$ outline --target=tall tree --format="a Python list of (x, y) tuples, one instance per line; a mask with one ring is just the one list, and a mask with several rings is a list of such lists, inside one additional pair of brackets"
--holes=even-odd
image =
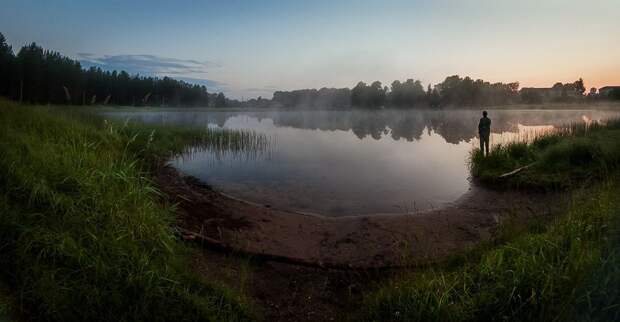
[(11, 46), (7, 44), (4, 34), (0, 33), (0, 95), (9, 96), (11, 89), (10, 87), (11, 83), (11, 78), (14, 74), (13, 70), (14, 62), (14, 55)]
[(227, 105), (226, 98), (225, 96), (221, 91), (217, 96), (215, 100), (215, 107), (226, 107)]

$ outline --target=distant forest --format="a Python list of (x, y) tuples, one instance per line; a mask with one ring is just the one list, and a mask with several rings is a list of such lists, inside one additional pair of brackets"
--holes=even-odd
[(139, 106), (182, 106), (186, 107), (199, 106), (226, 106), (229, 102), (223, 94), (209, 94), (205, 86), (196, 85), (166, 77), (161, 78), (130, 75), (124, 71), (106, 71), (93, 67), (84, 70), (79, 62), (52, 51), (46, 50), (34, 43), (21, 48), (16, 55), (6, 41), (5, 37), (0, 33), (0, 95), (22, 102), (38, 104), (63, 104), (80, 105), (103, 104)]
[(272, 99), (257, 98), (241, 102), (227, 98), (223, 93), (209, 93), (206, 87), (166, 77), (160, 78), (129, 74), (125, 71), (107, 71), (93, 67), (84, 70), (79, 62), (53, 51), (45, 50), (34, 43), (23, 47), (15, 54), (0, 32), (0, 95), (21, 102), (40, 104), (101, 105), (195, 107), (267, 107), (290, 108), (331, 109), (353, 108), (372, 109), (387, 107), (396, 108), (457, 107), (472, 107), (517, 104), (536, 104), (550, 102), (587, 102), (600, 99), (611, 99), (620, 100), (620, 88), (611, 89), (607, 95), (599, 95), (594, 87), (586, 96), (583, 79), (570, 83), (557, 83), (550, 88), (524, 88), (520, 90), (518, 82), (504, 83), (492, 83), (479, 79), (454, 75), (433, 86), (429, 85), (425, 88), (419, 80), (393, 81), (388, 88), (378, 81), (368, 84), (360, 81), (354, 88), (324, 88), (274, 92)]

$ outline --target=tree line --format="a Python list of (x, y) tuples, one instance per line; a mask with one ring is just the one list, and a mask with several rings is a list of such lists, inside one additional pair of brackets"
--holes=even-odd
[(377, 81), (370, 83), (360, 82), (351, 89), (347, 88), (335, 88), (309, 89), (289, 91), (279, 91), (275, 92), (272, 100), (252, 100), (252, 106), (264, 107), (307, 108), (325, 108), (329, 109), (346, 108), (376, 109), (385, 107), (394, 108), (460, 107), (477, 107), (519, 104), (537, 104), (553, 102), (576, 103), (598, 100), (620, 100), (620, 88), (612, 90), (607, 96), (596, 93), (596, 88), (592, 88), (588, 94), (584, 96), (585, 90), (583, 79), (570, 83), (559, 82), (548, 88), (519, 88), (519, 82), (504, 83), (500, 82), (493, 83), (479, 79), (474, 79), (457, 75), (447, 77), (441, 82), (433, 86), (429, 84), (425, 89), (420, 80), (408, 79), (403, 82), (396, 80), (392, 82), (390, 86), (384, 86), (381, 82)]
[(263, 102), (263, 105), (282, 107), (325, 108), (345, 108), (350, 107), (368, 109), (374, 109), (382, 107), (405, 108), (451, 106), (478, 106), (512, 104), (519, 100), (518, 83), (492, 83), (481, 80), (474, 80), (469, 77), (464, 78), (455, 75), (448, 77), (442, 82), (433, 87), (429, 86), (425, 89), (420, 80), (408, 79), (403, 82), (396, 80), (392, 82), (390, 86), (384, 86), (378, 81), (373, 82), (369, 85), (364, 82), (359, 82), (353, 89), (345, 88), (336, 89), (330, 88), (297, 90), (288, 92), (280, 91), (274, 93), (273, 99), (269, 102)]
[(160, 78), (131, 75), (125, 71), (107, 71), (94, 67), (83, 69), (79, 61), (71, 59), (57, 52), (46, 50), (34, 43), (24, 46), (15, 54), (0, 32), (0, 95), (21, 102), (37, 104), (64, 104), (77, 105), (106, 104), (140, 106), (182, 106), (186, 107), (199, 106), (227, 106), (231, 102), (221, 93), (208, 93), (206, 87), (166, 77)]
[(166, 77), (161, 78), (131, 75), (125, 71), (107, 71), (94, 67), (83, 69), (79, 62), (53, 51), (46, 50), (34, 43), (24, 46), (15, 54), (0, 32), (0, 95), (22, 102), (38, 104), (66, 104), (79, 105), (108, 104), (133, 106), (216, 107), (269, 107), (292, 108), (329, 109), (358, 108), (362, 109), (393, 108), (413, 108), (463, 106), (468, 107), (519, 104), (536, 104), (550, 102), (576, 102), (603, 99), (620, 99), (620, 89), (614, 90), (606, 97), (597, 94), (594, 87), (586, 96), (583, 79), (570, 83), (557, 83), (550, 88), (524, 88), (519, 90), (519, 82), (496, 83), (454, 75), (433, 86), (429, 84), (425, 90), (420, 80), (408, 79), (403, 82), (395, 80), (388, 87), (377, 81), (371, 83), (359, 82), (352, 88), (324, 88), (274, 92), (272, 99), (259, 98), (242, 101), (227, 98), (223, 93), (209, 93), (206, 87)]

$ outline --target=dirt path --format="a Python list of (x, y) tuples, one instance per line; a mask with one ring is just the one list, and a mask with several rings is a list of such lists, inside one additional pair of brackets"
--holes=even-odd
[(164, 167), (159, 173), (156, 180), (160, 188), (175, 202), (179, 202), (180, 227), (183, 231), (186, 239), (201, 239), (215, 246), (283, 261), (337, 268), (366, 268), (407, 266), (438, 260), (492, 238), (500, 222), (507, 218), (541, 216), (550, 213), (555, 202), (550, 202), (551, 195), (528, 194), (511, 191), (495, 191), (476, 188), (467, 193), (452, 205), (442, 208), (413, 214), (380, 214), (368, 216), (328, 217), (279, 210), (233, 198), (214, 191), (190, 177), (185, 177), (171, 167)]

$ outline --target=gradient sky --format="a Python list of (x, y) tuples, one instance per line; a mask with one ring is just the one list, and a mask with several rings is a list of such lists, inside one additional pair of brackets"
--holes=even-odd
[(207, 85), (210, 91), (222, 91), (235, 98), (261, 96), (270, 97), (274, 90), (329, 87), (351, 87), (361, 80), (368, 82), (379, 80), (388, 84), (395, 79), (419, 78), (424, 84), (441, 82), (448, 75), (459, 74), (492, 81), (519, 81), (522, 86), (551, 86), (555, 81), (570, 82), (582, 76), (587, 86), (620, 85), (620, 0), (542, 0), (380, 1), (376, 0), (314, 1), (243, 1), (233, 0), (211, 1), (135, 1), (3, 0), (0, 12), (0, 30), (15, 50), (32, 41), (80, 60), (87, 66), (94, 65), (148, 75), (167, 75)]

